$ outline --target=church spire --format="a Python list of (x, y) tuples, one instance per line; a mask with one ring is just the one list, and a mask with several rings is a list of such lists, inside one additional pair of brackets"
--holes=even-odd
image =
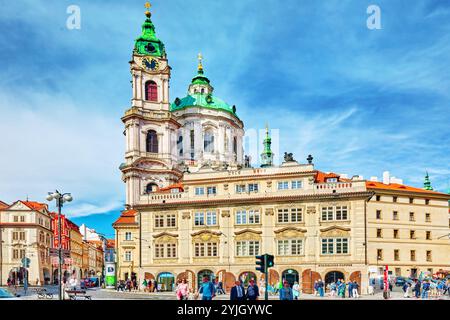
[(200, 52), (198, 55), (199, 64), (198, 65), (198, 73), (199, 75), (203, 75), (204, 74), (202, 60), (203, 62), (203, 56)]
[(166, 54), (164, 45), (161, 40), (158, 39), (155, 32), (155, 26), (151, 20), (151, 16), (152, 16), (150, 11), (151, 5), (148, 1), (145, 4), (146, 12), (145, 10), (146, 19), (142, 26), (142, 32), (141, 36), (137, 39), (136, 39), (134, 52), (143, 55), (148, 55), (160, 57), (165, 57)]
[(430, 181), (428, 172), (426, 172), (426, 174), (424, 182), (424, 189), (429, 191), (433, 191), (433, 186), (432, 188), (431, 183)]
[(263, 142), (264, 148), (264, 150), (261, 155), (261, 167), (269, 167), (273, 166), (273, 155), (274, 155), (271, 149), (271, 138), (269, 132), (269, 127), (267, 123), (266, 125), (266, 136)]

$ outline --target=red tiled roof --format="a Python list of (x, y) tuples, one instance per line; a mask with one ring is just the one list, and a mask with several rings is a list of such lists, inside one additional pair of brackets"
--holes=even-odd
[(407, 191), (411, 192), (428, 194), (433, 195), (446, 195), (446, 194), (434, 191), (431, 191), (418, 188), (400, 184), (392, 183), (388, 185), (380, 182), (370, 181), (366, 181), (366, 185), (367, 189), (380, 189), (384, 190), (401, 191)]
[(135, 217), (137, 213), (137, 211), (135, 210), (125, 210), (127, 211), (123, 211), (121, 215), (113, 224), (113, 225), (122, 224), (135, 224)]
[(107, 239), (107, 240), (106, 244), (107, 248), (115, 248), (115, 240), (113, 239)]
[(328, 178), (337, 178), (339, 182), (340, 181), (349, 181), (351, 180), (347, 179), (340, 178), (340, 175), (333, 173), (326, 173), (319, 171), (317, 171), (315, 179), (316, 184), (317, 183), (325, 183)]
[(48, 209), (48, 208), (47, 204), (40, 203), (36, 202), (28, 201), (21, 201), (21, 202), (32, 210), (37, 210)]
[(165, 188), (163, 188), (159, 189), (159, 192), (167, 192), (172, 190), (173, 189), (180, 189), (183, 193), (184, 189), (183, 185), (182, 183), (179, 183), (172, 185)]
[(5, 209), (9, 207), (10, 206), (6, 203), (2, 201), (0, 201), (0, 210), (3, 209)]

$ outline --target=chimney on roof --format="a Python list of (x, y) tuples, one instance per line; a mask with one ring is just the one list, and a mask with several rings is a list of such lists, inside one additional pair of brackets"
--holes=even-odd
[(374, 176), (373, 175), (370, 179), (370, 181), (374, 182), (378, 182), (378, 177)]
[(390, 183), (390, 175), (389, 171), (385, 171), (384, 173), (383, 171), (383, 183), (387, 185), (391, 184)]

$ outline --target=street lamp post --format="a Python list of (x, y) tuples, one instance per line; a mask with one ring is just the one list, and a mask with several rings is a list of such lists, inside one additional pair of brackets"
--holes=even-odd
[(46, 196), (47, 201), (56, 200), (56, 205), (58, 209), (58, 256), (59, 260), (58, 261), (58, 283), (59, 291), (58, 289), (59, 300), (63, 300), (64, 296), (62, 290), (62, 246), (61, 239), (62, 241), (61, 231), (62, 227), (61, 226), (61, 211), (64, 202), (71, 202), (73, 199), (70, 193), (61, 194), (57, 189), (56, 192), (49, 192), (47, 198)]

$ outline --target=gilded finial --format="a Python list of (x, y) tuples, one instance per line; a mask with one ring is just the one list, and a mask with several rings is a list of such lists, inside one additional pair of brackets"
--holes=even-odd
[(149, 3), (148, 0), (145, 4), (145, 8), (148, 9), (145, 11), (145, 15), (148, 17), (152, 16), (151, 15), (150, 11), (149, 10), (151, 7), (150, 1)]
[(203, 56), (200, 52), (198, 55), (199, 64), (198, 65), (198, 72), (201, 73), (203, 72), (203, 66), (202, 64)]

